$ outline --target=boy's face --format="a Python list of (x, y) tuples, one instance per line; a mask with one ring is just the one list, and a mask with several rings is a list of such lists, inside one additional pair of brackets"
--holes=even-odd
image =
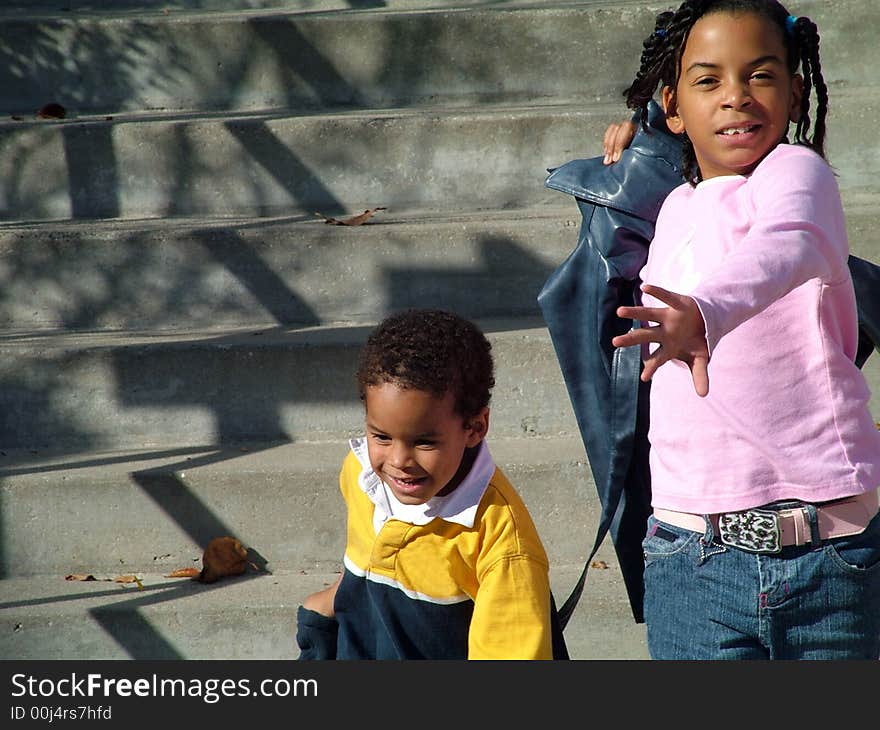
[(392, 382), (365, 388), (365, 400), (368, 453), (373, 471), (382, 479), (402, 504), (423, 504), (436, 495), (451, 492), (464, 476), (460, 471), (465, 449), (477, 445), (485, 435), (488, 427), (488, 407), (467, 423), (454, 410), (454, 395), (448, 391), (441, 399), (425, 391), (402, 388)]

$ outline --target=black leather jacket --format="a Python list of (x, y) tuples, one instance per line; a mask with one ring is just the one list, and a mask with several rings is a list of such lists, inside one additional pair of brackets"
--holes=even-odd
[[(653, 103), (649, 106), (648, 132), (639, 127), (632, 142), (617, 163), (604, 165), (601, 157), (574, 160), (550, 171), (545, 186), (574, 196), (583, 218), (577, 244), (567, 259), (549, 276), (537, 298), (555, 349), (584, 444), (601, 505), (601, 516), (594, 545), (575, 588), (559, 612), (564, 627), (581, 594), (591, 559), (609, 531), (618, 558), (635, 622), (643, 623), (643, 558), (641, 544), (651, 510), (647, 436), (649, 384), (640, 382), (640, 347), (614, 349), (611, 338), (628, 330), (630, 323), (615, 316), (617, 307), (637, 303), (640, 268), (644, 265), (660, 206), (671, 189), (682, 183), (680, 141), (666, 129), (661, 108)], [(880, 267), (851, 255), (849, 263), (856, 291), (859, 314), (859, 347), (856, 361), (860, 368), (880, 342)]]

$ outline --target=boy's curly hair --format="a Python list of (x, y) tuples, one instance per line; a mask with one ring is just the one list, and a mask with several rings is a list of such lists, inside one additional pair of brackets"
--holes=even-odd
[(356, 376), (360, 400), (364, 401), (367, 387), (388, 383), (428, 392), (437, 397), (442, 397), (448, 392), (454, 393), (454, 411), (467, 421), (489, 403), (491, 390), (495, 383), (491, 345), (479, 328), (471, 322), (449, 311), (424, 309), (411, 309), (388, 316), (370, 334), (361, 352)]

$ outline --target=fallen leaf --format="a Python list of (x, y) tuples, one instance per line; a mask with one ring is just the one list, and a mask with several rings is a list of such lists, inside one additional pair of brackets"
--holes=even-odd
[(606, 562), (602, 560), (595, 560), (590, 563), (591, 568), (603, 570), (608, 569), (608, 566)]
[(96, 579), (93, 575), (89, 574), (70, 574), (65, 576), (65, 580), (70, 581), (96, 581)]
[(316, 211), (315, 215), (324, 219), (326, 224), (353, 226), (361, 225), (365, 223), (378, 211), (388, 209), (385, 207), (378, 207), (366, 210), (362, 213), (358, 215), (342, 220), (327, 216)]
[(66, 109), (60, 104), (52, 102), (45, 105), (38, 110), (36, 114), (37, 118), (50, 119), (63, 119), (66, 115)]
[(135, 575), (124, 575), (115, 577), (113, 580), (115, 582), (125, 584), (135, 583), (141, 591), (143, 589), (143, 585), (139, 577)]
[(186, 568), (179, 568), (166, 575), (167, 578), (177, 578), (186, 577), (193, 578), (198, 577), (201, 571), (198, 568), (192, 567)]
[(202, 569), (196, 580), (203, 583), (212, 583), (223, 577), (243, 574), (248, 566), (247, 555), (247, 550), (238, 539), (228, 536), (211, 539), (205, 549), (202, 559)]

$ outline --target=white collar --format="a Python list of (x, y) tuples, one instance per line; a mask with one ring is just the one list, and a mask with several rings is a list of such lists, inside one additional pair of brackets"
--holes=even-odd
[(360, 487), (374, 504), (374, 524), (378, 530), (390, 517), (416, 525), (425, 525), (437, 517), (468, 527), (473, 527), (477, 509), (484, 493), (495, 471), (495, 465), (485, 440), (480, 443), (478, 453), (467, 475), (450, 495), (435, 497), (420, 505), (407, 505), (400, 502), (372, 469), (369, 461), (366, 437), (350, 439), (350, 446), (362, 467), (358, 482)]

